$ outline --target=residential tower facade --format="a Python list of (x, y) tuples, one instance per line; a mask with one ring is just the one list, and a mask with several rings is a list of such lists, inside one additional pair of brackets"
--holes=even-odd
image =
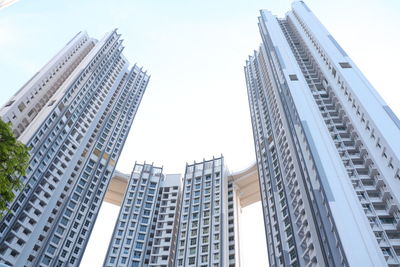
[[(121, 191), (126, 188), (120, 211), (104, 264), (106, 267), (121, 266), (227, 266), (231, 267), (240, 266), (239, 237), (239, 214), (241, 209), (239, 184), (234, 183), (245, 176), (241, 174), (231, 176), (224, 164), (223, 156), (186, 165), (185, 174), (182, 181), (181, 175), (175, 174), (162, 174), (162, 168), (149, 164), (135, 164), (134, 170), (130, 176), (117, 173), (111, 185), (112, 191), (108, 196), (108, 201), (115, 203), (120, 203)], [(245, 174), (253, 183), (256, 176), (252, 175), (253, 171), (246, 170)], [(245, 193), (246, 205), (255, 201), (246, 202), (250, 194)], [(126, 180), (126, 186), (120, 182)], [(245, 186), (249, 185), (244, 181)]]
[(270, 266), (400, 266), (400, 229), (399, 196), (400, 182), (400, 122), (344, 51), (303, 2), (294, 2), (291, 9), (282, 20), (263, 9), (259, 18), (259, 27), (262, 39), (261, 47), (246, 62), (245, 71), (256, 153)]
[(161, 167), (157, 167), (151, 164), (135, 164), (133, 171), (130, 177), (126, 177), (129, 181), (119, 215), (116, 223), (107, 254), (105, 259), (104, 266), (172, 266), (174, 261), (177, 231), (180, 207), (181, 191), (181, 175), (177, 174), (171, 174), (163, 175)]
[(210, 160), (191, 164), (187, 164), (185, 172), (182, 200), (177, 241), (175, 266), (207, 266), (220, 267), (228, 265), (228, 215), (228, 180), (227, 171), (224, 165), (224, 159), (221, 157)]
[(21, 178), (24, 186), (23, 191), (17, 192), (16, 199), (10, 205), (11, 212), (5, 214), (0, 224), (0, 262), (13, 266), (78, 266), (89, 238), (105, 193), (144, 92), (150, 77), (140, 68), (135, 65), (129, 68), (128, 60), (122, 55), (123, 47), (118, 33), (114, 30), (98, 41), (89, 37), (85, 32), (80, 32), (47, 64), (12, 97), (0, 111), (1, 118), (7, 122), (11, 122), (13, 131), (19, 140), (31, 148), (30, 153), (31, 157), (26, 176)]

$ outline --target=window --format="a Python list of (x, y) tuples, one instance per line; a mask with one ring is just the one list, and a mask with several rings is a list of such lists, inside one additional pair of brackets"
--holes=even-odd
[(292, 250), (289, 252), (291, 260), (294, 260), (296, 257), (296, 252), (294, 248), (293, 250)]
[(347, 62), (340, 62), (339, 65), (343, 68), (352, 68), (352, 66)]
[(208, 260), (208, 255), (203, 255), (201, 259), (201, 261), (202, 263), (206, 263)]
[(44, 256), (43, 260), (42, 261), (43, 264), (48, 265), (50, 262), (51, 258), (47, 256)]
[(387, 224), (392, 224), (396, 222), (394, 218), (393, 217), (390, 217), (386, 218), (380, 218), (378, 219), (382, 222), (380, 223)]
[(52, 242), (56, 244), (58, 244), (60, 240), (61, 239), (57, 236), (55, 236), (52, 238)]
[(26, 107), (26, 105), (22, 102), (18, 105), (18, 109), (22, 112)]
[(47, 250), (48, 253), (50, 254), (54, 254), (56, 248), (54, 246), (50, 245)]

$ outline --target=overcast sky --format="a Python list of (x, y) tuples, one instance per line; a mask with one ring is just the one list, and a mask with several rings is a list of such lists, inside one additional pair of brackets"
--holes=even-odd
[[(15, 4), (0, 11), (0, 106), (4, 103), (79, 31), (86, 30), (90, 36), (100, 39), (108, 31), (118, 27), (124, 41), (124, 54), (132, 64), (136, 62), (151, 74), (151, 79), (117, 167), (120, 171), (129, 173), (135, 161), (153, 162), (157, 165), (163, 165), (165, 172), (175, 173), (184, 172), (185, 163), (223, 154), (230, 170), (240, 170), (250, 165), (255, 159), (243, 68), (246, 58), (260, 43), (257, 23), (258, 9), (268, 9), (281, 18), (290, 8), (291, 1), (285, 0), (116, 0), (77, 1), (71, 0), (21, 0)], [(400, 0), (377, 1), (373, 0), (310, 0), (305, 1), (391, 107), (396, 114), (400, 115), (398, 72), (399, 56)], [(265, 242), (259, 204), (244, 211), (246, 216), (241, 227), (246, 254), (242, 258), (244, 267), (265, 266)], [(110, 205), (104, 205), (82, 266), (98, 266), (102, 262), (109, 237), (118, 209)]]

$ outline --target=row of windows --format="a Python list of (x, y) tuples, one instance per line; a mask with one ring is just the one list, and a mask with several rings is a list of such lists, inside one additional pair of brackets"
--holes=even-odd
[[(271, 90), (267, 90), (267, 98), (265, 95), (262, 87), (254, 88), (253, 92), (259, 89), (259, 97), (261, 98), (262, 108), (264, 115), (264, 123), (261, 122), (261, 114), (257, 106), (253, 109), (253, 113), (257, 110), (257, 114), (252, 118), (257, 117), (257, 128), (254, 129), (254, 132), (259, 132), (262, 137), (265, 129), (268, 138), (264, 138), (260, 139), (259, 147), (265, 147), (264, 140), (269, 140), (269, 143), (272, 143), (273, 137), (272, 139), (273, 133), (271, 125), (268, 117), (272, 115), (272, 119), (276, 122), (274, 124), (276, 128), (276, 133), (278, 136), (277, 140), (283, 140), (284, 132), (280, 129), (282, 129), (282, 124), (275, 97), (271, 84), (270, 86)], [(269, 147), (272, 160), (271, 165), (274, 174), (272, 177), (267, 174), (264, 176), (264, 180), (267, 177), (275, 178), (280, 195), (281, 199), (281, 204), (285, 207), (286, 203), (283, 192), (282, 181), (280, 177), (280, 173), (278, 163), (278, 157), (277, 152), (272, 144)], [(270, 203), (274, 203), (275, 199), (272, 192), (272, 185), (271, 180), (267, 180), (267, 190), (269, 193), (269, 198)], [(279, 234), (278, 223), (276, 215), (272, 216), (275, 218), (274, 226), (275, 232), (275, 237), (279, 239)], [(271, 212), (276, 213), (277, 211), (274, 204), (269, 204), (265, 207), (271, 208)], [(263, 162), (265, 166), (267, 173), (268, 171), (268, 162), (266, 157)], [(273, 107), (271, 113), (268, 109), (267, 103), (267, 99), (269, 99), (269, 103)], [(266, 191), (265, 189), (261, 191), (264, 195)], [(266, 75), (269, 80), (270, 73)], [(254, 101), (252, 105), (256, 105)], [(279, 147), (283, 148), (281, 144)], [(281, 153), (286, 154), (285, 151)], [(270, 83), (270, 80), (266, 81)], [(279, 245), (279, 240), (277, 242)], [(279, 248), (277, 248), (279, 253)], [(254, 92), (253, 95), (255, 97)], [(229, 230), (233, 230), (233, 228)]]
[[(41, 81), (35, 86), (36, 88), (30, 90), (30, 98), (28, 95), (25, 101), (27, 103), (22, 102), (18, 104), (18, 110), (22, 113), (26, 108), (30, 106), (35, 105), (29, 112), (27, 117), (26, 117), (21, 121), (25, 122), (25, 127), (26, 127), (29, 122), (33, 120), (34, 116), (32, 117), (33, 114), (37, 114), (40, 110), (57, 90), (60, 87), (52, 87), (55, 83), (60, 84), (72, 73), (73, 68), (63, 67), (77, 52), (80, 48), (87, 40), (86, 36), (85, 38), (81, 38), (80, 42), (66, 52), (66, 54), (61, 62), (57, 62), (56, 66), (50, 67), (54, 70), (45, 73), (46, 77), (42, 77)], [(30, 105), (31, 100), (33, 100), (40, 91), (46, 87), (45, 94), (40, 100), (36, 101)], [(77, 60), (79, 61), (84, 57), (80, 56), (83, 54), (85, 56), (88, 52), (87, 48), (78, 55)], [(17, 130), (17, 136), (25, 129), (21, 124), (17, 127), (22, 129), (19, 133)], [(6, 106), (11, 106), (15, 101), (15, 100), (7, 103)], [(13, 111), (13, 115), (11, 121), (17, 118), (16, 114)], [(57, 75), (58, 71), (64, 68), (64, 71)], [(20, 90), (26, 87), (24, 85)], [(37, 76), (35, 75), (30, 81)], [(15, 122), (12, 124), (17, 125), (17, 123)], [(73, 61), (70, 65), (75, 63)], [(55, 78), (56, 80), (51, 83)], [(20, 92), (19, 90), (17, 94)]]
[[(175, 210), (175, 206), (170, 205), (177, 205), (178, 192), (178, 187), (168, 188), (160, 187), (161, 172), (161, 168), (156, 168), (149, 165), (142, 165), (136, 164), (129, 183), (129, 190), (125, 197), (123, 208), (119, 217), (117, 235), (122, 237), (118, 238), (113, 237), (115, 246), (111, 254), (109, 253), (107, 258), (107, 262), (112, 263), (111, 257), (115, 257), (114, 261), (120, 260), (122, 265), (122, 257), (113, 256), (121, 251), (119, 245), (123, 242), (132, 242), (127, 239), (129, 239), (137, 245), (125, 247), (122, 251), (127, 253), (126, 261), (136, 259), (140, 262), (149, 262), (150, 254), (154, 256), (150, 259), (154, 262), (159, 259), (157, 255), (163, 251), (168, 251), (172, 241), (172, 233)], [(151, 206), (132, 204), (140, 200), (140, 204), (143, 199), (147, 199), (147, 204), (151, 204)], [(129, 229), (124, 221), (128, 219), (131, 223)], [(142, 224), (137, 224), (132, 220), (140, 220)], [(165, 258), (165, 255), (160, 255), (161, 258)], [(167, 217), (169, 221), (163, 222)], [(125, 231), (129, 232), (123, 236)]]
[[(93, 194), (92, 200), (91, 209), (97, 209), (99, 205), (92, 205), (97, 204), (104, 194), (105, 188), (105, 183), (107, 180), (107, 176), (110, 176), (110, 171), (106, 170), (103, 174), (102, 182), (97, 184), (97, 193), (95, 197)], [(72, 194), (72, 200), (78, 200), (81, 193), (82, 193), (85, 183), (84, 179), (89, 178), (90, 173), (92, 170), (92, 166), (94, 165), (94, 161), (90, 160), (88, 165), (85, 169), (86, 171), (82, 177), (79, 183), (75, 188), (75, 193)], [(92, 183), (89, 190), (85, 192), (85, 200), (83, 203), (87, 202), (88, 198), (91, 197), (91, 193), (90, 189), (94, 189), (94, 184)], [(74, 253), (80, 253), (80, 248), (76, 244), (73, 248)], [(81, 229), (80, 236), (84, 237), (86, 233), (86, 229)], [(73, 225), (73, 228), (77, 229), (79, 225), (76, 221)], [(74, 238), (73, 230), (71, 230), (69, 236), (70, 238)], [(92, 178), (93, 182), (96, 182), (98, 176), (94, 176), (96, 177)], [(85, 226), (89, 226), (90, 221), (86, 221)], [(79, 221), (79, 217), (82, 214), (78, 214), (78, 217), (74, 219)], [(98, 175), (102, 172), (96, 171), (96, 174)], [(93, 106), (93, 102), (91, 102), (91, 106)], [(103, 95), (101, 96), (98, 95), (101, 99)], [(84, 206), (80, 209), (82, 210)], [(95, 107), (96, 109), (96, 104)], [(79, 246), (79, 241), (78, 244)]]
[[(344, 80), (339, 76), (341, 75), (336, 75), (336, 70), (332, 66), (328, 57), (316, 40), (312, 35), (302, 20), (295, 13), (295, 15), (304, 31), (309, 38), (312, 42), (318, 52), (328, 67), (332, 71), (332, 75), (337, 81), (344, 94), (348, 99), (348, 101), (352, 103), (352, 107), (357, 110), (355, 110), (356, 115), (361, 116), (361, 122), (366, 123), (365, 129), (369, 131), (372, 127), (369, 125), (373, 123), (369, 121), (366, 122), (366, 118), (368, 115), (364, 113), (361, 114), (361, 110), (360, 105), (357, 104), (355, 98), (352, 98), (351, 94), (348, 90)], [(382, 154), (382, 156), (388, 159), (388, 168), (395, 169), (392, 162), (392, 158), (388, 158), (385, 152), (386, 149), (384, 147)], [(352, 68), (347, 62), (340, 62), (339, 65), (343, 68)], [(375, 140), (375, 131), (376, 130), (372, 129), (370, 137)], [(400, 173), (398, 170), (396, 174), (395, 173), (396, 178), (400, 179)], [(379, 137), (376, 142), (376, 146), (380, 148)]]

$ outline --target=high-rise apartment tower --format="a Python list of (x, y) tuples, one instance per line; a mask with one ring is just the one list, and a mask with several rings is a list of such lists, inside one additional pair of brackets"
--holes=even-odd
[(345, 52), (302, 1), (293, 3), (292, 8), (282, 20), (262, 9), (259, 19), (259, 27), (263, 42), (259, 50), (252, 55), (246, 63), (245, 70), (259, 175), (270, 266), (400, 266), (400, 214), (399, 210), (400, 190), (400, 122)]
[(7, 122), (11, 122), (13, 131), (21, 141), (31, 147), (30, 153), (31, 157), (26, 176), (22, 178), (24, 189), (16, 194), (16, 198), (9, 207), (11, 211), (0, 221), (0, 262), (15, 266), (75, 266), (79, 265), (108, 185), (142, 97), (150, 77), (140, 68), (135, 65), (130, 68), (127, 60), (122, 54), (123, 46), (118, 33), (114, 30), (98, 41), (89, 37), (85, 32), (80, 32), (48, 63), (13, 96), (0, 110), (0, 117)]
[(257, 178), (255, 167), (233, 174), (229, 174), (224, 164), (223, 156), (209, 160), (205, 160), (186, 165), (185, 174), (182, 185), (181, 174), (163, 174), (162, 169), (151, 164), (136, 164), (131, 175), (125, 175), (116, 171), (105, 200), (122, 206), (108, 250), (104, 265), (108, 267), (121, 266), (194, 266), (231, 267), (240, 266), (239, 231), (239, 216), (241, 207), (246, 206), (259, 200), (258, 194)]
[(174, 261), (176, 240), (180, 207), (181, 191), (181, 174), (171, 174), (163, 175), (162, 168), (147, 164), (135, 164), (131, 177), (127, 177), (128, 183), (124, 198), (105, 260), (104, 266), (127, 266), (131, 267), (148, 266), (172, 266)]
[(179, 225), (179, 229), (176, 250), (176, 259), (175, 266), (210, 266), (217, 267), (228, 266), (228, 221), (228, 180), (227, 171), (224, 165), (223, 157), (192, 164), (186, 166)]

